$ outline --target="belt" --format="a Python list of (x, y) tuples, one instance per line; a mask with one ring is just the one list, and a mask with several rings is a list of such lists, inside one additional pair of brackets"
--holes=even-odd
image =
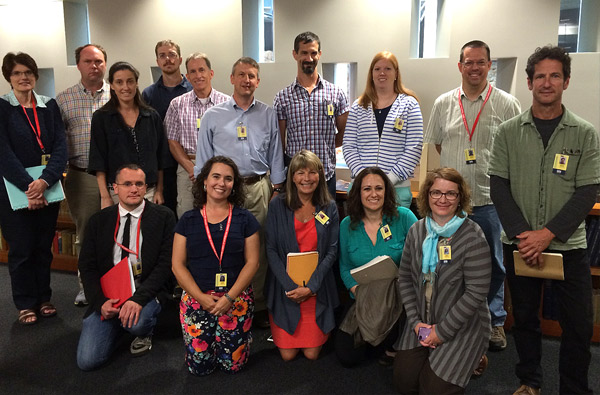
[(244, 185), (250, 185), (254, 184), (258, 182), (264, 178), (266, 174), (261, 174), (263, 175), (257, 175), (245, 177), (242, 177)]
[(187, 155), (190, 160), (194, 160), (196, 159), (196, 155), (194, 154), (187, 154)]
[(68, 168), (73, 170), (87, 173), (87, 169), (79, 167), (69, 163)]

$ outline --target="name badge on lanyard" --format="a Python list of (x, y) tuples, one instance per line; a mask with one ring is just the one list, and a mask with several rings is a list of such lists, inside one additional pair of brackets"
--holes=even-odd
[(246, 126), (242, 125), (241, 126), (237, 126), (237, 137), (239, 141), (243, 141), (247, 140), (247, 130)]
[(449, 263), (451, 260), (451, 246), (449, 245), (440, 245), (439, 248), (438, 255), (439, 253), (439, 258), (442, 263)]
[(227, 273), (222, 272), (222, 261), (227, 239), (230, 229), (232, 217), (232, 212), (233, 206), (229, 203), (229, 210), (227, 222), (223, 238), (221, 247), (220, 256), (217, 252), (213, 240), (209, 227), (208, 223), (206, 210), (206, 206), (203, 206), (202, 211), (203, 220), (205, 228), (206, 235), (208, 239), (210, 245), (214, 253), (218, 260), (219, 264), (219, 270), (215, 276), (215, 292), (225, 292), (228, 290), (227, 277)]
[(394, 131), (398, 133), (402, 131), (403, 127), (404, 120), (400, 117), (397, 117), (395, 120), (394, 127)]
[(327, 115), (330, 116), (334, 116), (334, 105), (331, 103), (327, 103)]
[[(458, 89), (458, 101), (459, 105), (464, 126), (467, 132), (469, 139), (469, 143), (473, 144), (472, 143), (472, 139), (481, 114), (491, 94), (492, 90), (492, 85), (490, 84), (485, 98), (471, 129), (469, 129), (462, 101), (461, 94), (461, 88)], [(465, 150), (465, 156), (466, 164), (476, 164), (476, 158), (474, 149), (472, 147)]]

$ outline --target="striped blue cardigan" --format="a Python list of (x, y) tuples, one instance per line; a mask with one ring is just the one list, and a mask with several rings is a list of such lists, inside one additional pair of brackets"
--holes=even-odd
[[(381, 138), (379, 136), (375, 117), (372, 105), (367, 108), (360, 106), (357, 101), (354, 102), (349, 113), (343, 140), (343, 150), (344, 158), (351, 171), (353, 179), (362, 169), (371, 166), (378, 166), (386, 173), (395, 186), (399, 186), (414, 175), (414, 170), (420, 159), (423, 145), (423, 122), (420, 108), (416, 99), (400, 93), (392, 105), (385, 122)], [(403, 124), (399, 133), (394, 127), (397, 118), (402, 119)], [(409, 186), (405, 182), (402, 186)]]

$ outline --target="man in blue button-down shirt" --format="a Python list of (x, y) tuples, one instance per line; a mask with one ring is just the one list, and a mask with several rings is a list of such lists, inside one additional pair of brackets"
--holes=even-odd
[[(285, 179), (282, 147), (275, 113), (273, 109), (254, 98), (254, 92), (260, 83), (259, 66), (253, 58), (243, 57), (234, 63), (230, 77), (234, 90), (233, 97), (226, 102), (211, 108), (204, 115), (201, 122), (198, 140), (194, 175), (197, 176), (205, 162), (215, 155), (223, 155), (232, 158), (239, 168), (246, 187), (246, 207), (256, 218), (263, 227), (265, 223), (268, 205), (273, 193), (278, 194)], [(255, 324), (261, 327), (268, 326), (265, 301), (263, 292), (266, 269), (266, 259), (263, 241), (261, 243), (260, 267), (252, 282), (255, 298)], [(261, 229), (261, 241), (265, 237)]]

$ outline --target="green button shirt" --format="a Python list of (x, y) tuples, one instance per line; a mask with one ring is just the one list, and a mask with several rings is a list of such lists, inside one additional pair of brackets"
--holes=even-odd
[[(550, 220), (554, 218), (571, 197), (577, 187), (600, 183), (600, 150), (598, 134), (590, 123), (578, 117), (563, 106), (563, 117), (551, 137), (546, 149), (533, 121), (531, 110), (501, 124), (493, 146), (489, 170), (489, 174), (510, 180), (511, 194), (532, 230), (542, 229)], [(583, 221), (578, 228), (565, 243), (555, 239), (549, 244), (549, 249), (560, 250), (569, 250), (579, 248), (586, 248), (586, 235)], [(553, 167), (556, 154), (568, 155), (567, 169), (563, 175), (553, 173)], [(516, 245), (517, 239), (509, 240), (502, 231), (502, 242)]]

